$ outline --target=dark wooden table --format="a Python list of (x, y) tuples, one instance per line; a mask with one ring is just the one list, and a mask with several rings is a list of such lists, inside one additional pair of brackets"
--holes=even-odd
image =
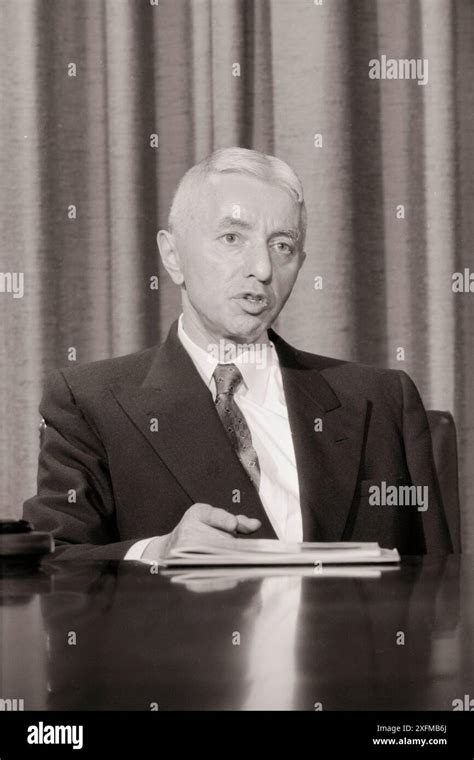
[(401, 567), (382, 571), (367, 567), (352, 576), (347, 568), (340, 577), (314, 568), (296, 569), (181, 571), (159, 574), (136, 562), (49, 562), (36, 572), (3, 572), (0, 582), (2, 644), (1, 699), (23, 699), (24, 709), (81, 710), (269, 709), (328, 710), (450, 710), (474, 697), (474, 564), (472, 556), (405, 558)]

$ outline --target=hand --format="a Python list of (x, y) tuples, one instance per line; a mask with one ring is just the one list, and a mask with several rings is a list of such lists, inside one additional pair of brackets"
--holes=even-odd
[(178, 524), (171, 533), (167, 534), (165, 542), (162, 536), (151, 541), (143, 553), (142, 558), (157, 560), (167, 555), (172, 548), (178, 548), (182, 545), (199, 544), (206, 544), (216, 539), (221, 541), (223, 533), (232, 535), (241, 534), (247, 535), (256, 531), (261, 527), (261, 522), (257, 519), (247, 517), (243, 515), (236, 516), (220, 508), (216, 508), (204, 503), (195, 503), (187, 510)]

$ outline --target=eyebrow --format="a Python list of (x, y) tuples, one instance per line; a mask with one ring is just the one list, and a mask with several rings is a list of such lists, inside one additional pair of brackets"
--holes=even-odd
[(226, 216), (221, 219), (217, 226), (218, 230), (226, 228), (232, 226), (239, 227), (245, 229), (251, 229), (251, 225), (249, 223), (237, 218), (230, 216)]
[[(246, 221), (230, 216), (226, 216), (220, 220), (217, 226), (217, 230), (225, 229), (232, 226), (235, 227), (239, 227), (242, 229), (252, 229), (252, 225)], [(283, 229), (271, 233), (270, 237), (285, 236), (296, 242), (300, 239), (300, 234), (299, 230), (293, 229)]]

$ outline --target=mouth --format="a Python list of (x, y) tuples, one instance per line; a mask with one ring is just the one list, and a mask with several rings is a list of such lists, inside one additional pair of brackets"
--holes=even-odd
[(247, 292), (239, 295), (236, 299), (244, 310), (249, 313), (257, 315), (266, 310), (270, 304), (269, 298), (262, 294)]

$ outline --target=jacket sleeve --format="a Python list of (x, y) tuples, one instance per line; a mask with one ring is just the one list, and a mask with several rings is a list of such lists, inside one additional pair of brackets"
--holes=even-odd
[(428, 487), (428, 506), (426, 510), (421, 512), (426, 549), (427, 553), (444, 554), (454, 552), (442, 500), (433, 454), (431, 436), (426, 412), (416, 386), (409, 376), (404, 371), (398, 371), (401, 386), (403, 403), (403, 433), (407, 465), (413, 485)]
[(115, 508), (113, 492), (106, 452), (99, 437), (78, 406), (62, 372), (57, 370), (48, 376), (40, 406), (40, 411), (46, 423), (39, 459), (37, 494), (25, 502), (23, 510), (24, 518), (30, 521), (36, 530), (52, 532), (56, 546), (54, 559), (122, 559), (135, 541), (119, 541), (115, 518)]

